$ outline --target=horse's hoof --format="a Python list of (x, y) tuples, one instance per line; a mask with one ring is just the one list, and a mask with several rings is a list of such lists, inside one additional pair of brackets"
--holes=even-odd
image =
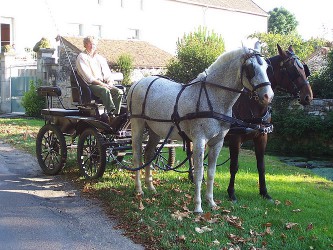
[(201, 207), (199, 208), (195, 208), (194, 211), (195, 214), (202, 214), (203, 212), (203, 211)]
[(269, 201), (270, 202), (274, 203), (274, 201), (271, 197), (271, 196), (266, 193), (267, 194), (260, 194), (262, 198)]
[(229, 195), (229, 199), (232, 203), (236, 204), (234, 203), (238, 203), (236, 202), (238, 201), (236, 196), (233, 194), (234, 195)]

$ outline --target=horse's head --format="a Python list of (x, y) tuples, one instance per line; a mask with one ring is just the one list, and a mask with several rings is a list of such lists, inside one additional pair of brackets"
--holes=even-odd
[(277, 45), (279, 55), (268, 59), (271, 63), (270, 67), (268, 71), (268, 75), (273, 85), (273, 89), (277, 88), (291, 94), (296, 97), (299, 95), (299, 102), (303, 105), (309, 105), (313, 99), (313, 95), (311, 87), (307, 78), (311, 74), (306, 64), (302, 63), (294, 52), (292, 46), (289, 46), (288, 51), (283, 51), (278, 43)]
[(259, 51), (259, 43), (256, 43), (255, 49), (253, 50), (244, 47), (244, 51), (243, 62), (241, 70), (241, 77), (243, 86), (251, 91), (258, 100), (260, 104), (264, 105), (268, 105), (272, 100), (274, 96), (274, 93), (271, 87), (271, 84), (267, 75), (267, 71), (268, 65), (266, 61), (262, 57)]

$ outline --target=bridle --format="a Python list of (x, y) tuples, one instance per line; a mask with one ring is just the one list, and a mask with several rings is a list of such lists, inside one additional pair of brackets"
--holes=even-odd
[[(295, 53), (290, 51), (286, 51), (286, 53), (290, 56), (286, 59), (283, 59), (283, 60), (279, 62), (279, 69), (282, 77), (284, 77), (288, 76), (289, 82), (291, 82), (294, 90), (293, 89), (292, 94), (293, 96), (297, 96), (299, 91), (304, 87), (302, 86), (308, 85), (309, 83), (310, 82), (306, 79), (299, 84), (298, 85), (296, 80), (300, 77), (302, 77), (302, 75), (299, 70), (300, 69), (304, 70), (304, 71), (306, 78), (310, 75), (310, 71), (308, 67), (305, 63), (302, 63)], [(274, 76), (274, 72), (272, 64), (270, 60), (271, 59), (266, 59), (270, 69)], [(285, 88), (278, 86), (277, 88), (287, 93), (291, 92), (289, 91)]]
[(256, 92), (257, 88), (258, 89), (272, 84), (269, 82), (264, 82), (257, 85), (252, 84), (252, 82), (251, 81), (253, 77), (254, 79), (255, 73), (253, 62), (246, 64), (246, 61), (251, 58), (255, 57), (259, 65), (263, 65), (263, 61), (262, 57), (263, 57), (260, 53), (254, 50), (253, 51), (253, 52), (245, 54), (244, 57), (244, 61), (242, 65), (241, 74), (241, 81), (242, 85), (246, 88), (244, 84), (243, 83), (243, 72), (245, 72), (246, 77), (252, 88), (251, 92), (255, 92), (257, 97), (259, 95)]

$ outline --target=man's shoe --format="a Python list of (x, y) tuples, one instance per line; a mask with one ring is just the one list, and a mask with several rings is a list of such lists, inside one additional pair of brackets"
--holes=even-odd
[(112, 117), (114, 118), (110, 119), (110, 126), (116, 131), (118, 131), (121, 127), (127, 120), (127, 115), (125, 114), (123, 114), (116, 117)]
[(103, 113), (102, 115), (101, 113), (100, 120), (105, 123), (109, 123), (109, 117), (106, 113)]

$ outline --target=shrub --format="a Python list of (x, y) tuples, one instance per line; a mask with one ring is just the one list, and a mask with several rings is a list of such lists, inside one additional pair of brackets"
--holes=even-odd
[(123, 79), (123, 83), (124, 85), (128, 85), (131, 84), (131, 74), (133, 67), (133, 59), (131, 55), (127, 54), (124, 54), (120, 55), (117, 61), (117, 65), (120, 71), (121, 72), (122, 72), (124, 78)]
[(331, 148), (331, 139), (333, 136), (333, 131), (330, 126), (333, 122), (333, 112), (330, 112), (324, 117), (309, 114), (301, 109), (293, 108), (294, 109), (287, 108), (291, 105), (290, 101), (280, 99), (273, 104), (273, 111), (272, 118), (274, 126), (274, 132), (269, 135), (269, 142), (267, 146), (267, 151), (273, 151), (285, 154), (289, 154), (307, 156), (332, 156), (333, 154)]
[(327, 58), (327, 66), (318, 72), (316, 72), (311, 76), (310, 81), (312, 84), (312, 89), (315, 97), (320, 98), (333, 98), (333, 50), (332, 50), (328, 53)]
[[(27, 116), (36, 117), (40, 117), (41, 113), (41, 108), (42, 110), (45, 106), (45, 98), (40, 96), (38, 96), (36, 89), (36, 85), (34, 81), (32, 79), (30, 82), (29, 91), (25, 92), (21, 103), (24, 108), (25, 108), (25, 112)], [(40, 80), (37, 84), (37, 86), (41, 85), (41, 84)]]
[(51, 44), (49, 40), (47, 38), (43, 37), (42, 39), (41, 37), (41, 40), (37, 42), (33, 48), (34, 53), (35, 52), (37, 52), (42, 48), (51, 48)]
[(184, 35), (182, 39), (178, 39), (177, 46), (176, 58), (172, 59), (167, 66), (167, 71), (166, 75), (171, 78), (179, 82), (186, 83), (193, 79), (200, 73), (204, 71), (209, 65), (213, 63), (216, 59), (225, 49), (224, 42), (221, 36), (217, 35), (214, 31), (209, 32), (206, 28), (199, 27), (195, 32)]

